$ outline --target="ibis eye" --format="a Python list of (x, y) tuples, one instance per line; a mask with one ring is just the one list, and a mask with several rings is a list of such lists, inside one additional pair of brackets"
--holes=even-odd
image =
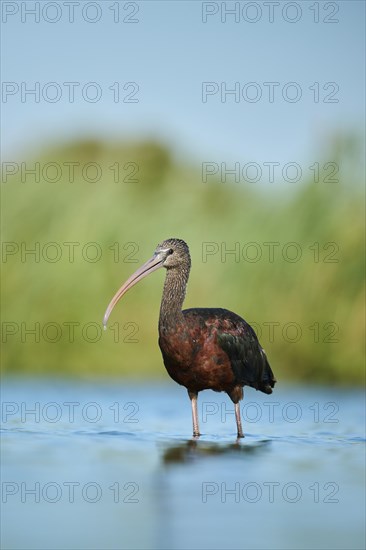
[(173, 249), (169, 249), (168, 254), (170, 255), (174, 252)]

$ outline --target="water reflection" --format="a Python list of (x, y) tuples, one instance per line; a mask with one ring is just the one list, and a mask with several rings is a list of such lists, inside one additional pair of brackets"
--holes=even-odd
[(161, 457), (163, 465), (170, 465), (178, 463), (188, 463), (212, 456), (233, 455), (253, 455), (269, 448), (271, 441), (268, 439), (256, 441), (255, 443), (248, 444), (239, 439), (233, 442), (226, 444), (203, 441), (198, 438), (194, 438), (179, 443), (169, 444), (165, 444)]

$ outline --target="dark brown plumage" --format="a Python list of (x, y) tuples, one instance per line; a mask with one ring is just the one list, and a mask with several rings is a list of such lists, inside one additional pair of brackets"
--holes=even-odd
[(264, 351), (260, 345), (254, 331), (246, 321), (234, 313), (225, 309), (197, 308), (182, 310), (191, 264), (188, 245), (180, 239), (167, 239), (157, 247), (153, 257), (134, 273), (119, 290), (109, 304), (103, 321), (105, 326), (114, 306), (127, 290), (148, 274), (163, 266), (167, 270), (160, 311), (159, 324), (159, 344), (166, 369), (173, 380), (187, 388), (192, 403), (193, 435), (199, 436), (197, 408), (197, 396), (200, 391), (207, 389), (226, 392), (234, 403), (238, 437), (243, 437), (240, 414), (239, 402), (243, 397), (243, 386), (250, 386), (265, 393), (270, 394), (276, 382)]

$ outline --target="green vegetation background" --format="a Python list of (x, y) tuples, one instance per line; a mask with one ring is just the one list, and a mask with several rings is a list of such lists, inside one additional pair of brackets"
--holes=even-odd
[[(191, 246), (192, 266), (185, 307), (225, 307), (238, 313), (255, 326), (278, 380), (301, 379), (311, 382), (360, 383), (363, 379), (364, 305), (363, 191), (352, 172), (352, 151), (342, 146), (335, 147), (324, 158), (340, 164), (339, 182), (327, 182), (328, 169), (315, 183), (310, 170), (304, 171), (309, 180), (295, 183), (277, 181), (270, 185), (233, 182), (232, 176), (223, 184), (217, 175), (202, 183), (201, 169), (175, 159), (169, 150), (157, 143), (113, 144), (81, 141), (58, 147), (26, 162), (28, 169), (38, 160), (42, 172), (45, 162), (57, 163), (62, 169), (62, 177), (53, 183), (48, 181), (57, 175), (50, 164), (46, 177), (37, 182), (31, 174), (22, 183), (20, 170), (2, 182), (3, 217), (2, 296), (2, 370), (8, 374), (44, 374), (90, 376), (126, 376), (149, 377), (166, 376), (157, 342), (157, 325), (164, 273), (161, 269), (129, 292), (114, 310), (107, 333), (102, 332), (101, 323), (106, 305), (121, 283), (143, 262), (151, 256), (157, 244), (167, 237), (181, 237)], [(84, 179), (80, 169), (88, 162), (98, 163), (103, 171), (100, 180), (93, 183)], [(298, 243), (302, 254), (298, 262), (287, 261), (282, 254), (290, 242)], [(263, 255), (256, 261), (247, 261), (255, 255), (255, 247), (245, 247), (254, 241)], [(66, 163), (75, 162), (75, 179), (71, 183)], [(70, 261), (67, 243), (76, 242), (74, 260)], [(37, 248), (41, 255), (22, 255), (21, 250)], [(96, 261), (92, 261), (96, 248), (86, 243), (96, 243), (102, 254)], [(269, 257), (268, 242), (275, 242), (273, 262)], [(116, 163), (120, 166), (119, 182), (110, 167)], [(240, 257), (224, 252), (239, 247)], [(214, 253), (204, 257), (206, 242)], [(288, 247), (288, 255), (292, 257), (296, 248)], [(91, 167), (86, 177), (93, 178), (95, 173)], [(62, 256), (51, 261), (58, 249)]]

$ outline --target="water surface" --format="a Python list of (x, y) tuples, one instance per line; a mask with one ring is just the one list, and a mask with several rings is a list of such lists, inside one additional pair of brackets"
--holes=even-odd
[(280, 385), (271, 397), (246, 388), (242, 410), (245, 439), (237, 442), (232, 403), (226, 395), (207, 391), (199, 395), (199, 414), (203, 436), (198, 440), (191, 437), (190, 403), (185, 390), (171, 382), (132, 383), (123, 381), (86, 383), (72, 380), (11, 380), (4, 381), (2, 389), (2, 501), (1, 542), (4, 549), (293, 549), (365, 549), (365, 503), (364, 494), (365, 438), (364, 397), (362, 391)]

